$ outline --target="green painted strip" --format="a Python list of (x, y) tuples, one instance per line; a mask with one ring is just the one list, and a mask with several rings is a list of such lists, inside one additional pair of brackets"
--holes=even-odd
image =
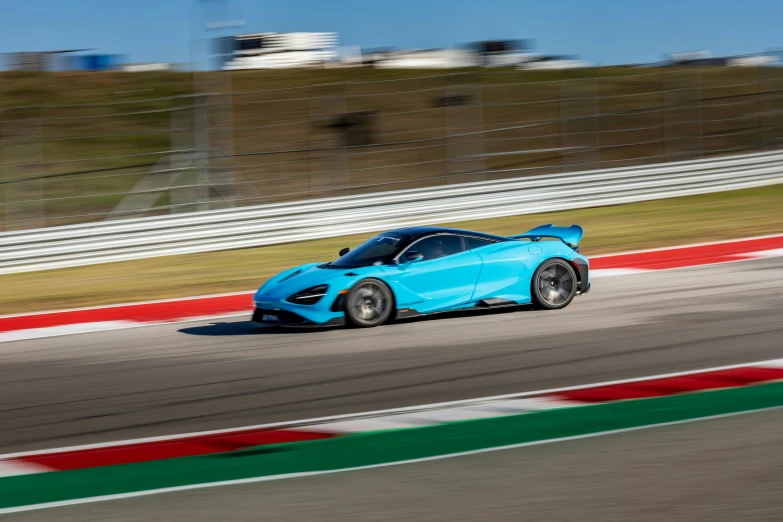
[(4, 508), (212, 482), (216, 482), (292, 473), (341, 469), (408, 460), (542, 440), (583, 435), (771, 407), (783, 406), (783, 381), (763, 385), (538, 412), (498, 418), (464, 421), (426, 427), (367, 433), (317, 441), (264, 446), (230, 453), (4, 478), (0, 479), (0, 508)]

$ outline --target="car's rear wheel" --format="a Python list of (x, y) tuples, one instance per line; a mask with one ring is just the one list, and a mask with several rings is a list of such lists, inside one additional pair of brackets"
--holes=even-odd
[(573, 299), (576, 294), (577, 286), (577, 279), (575, 271), (568, 262), (560, 259), (550, 259), (541, 264), (534, 273), (531, 284), (531, 293), (534, 306), (541, 309), (561, 309), (568, 305)]
[(392, 293), (388, 286), (378, 279), (364, 279), (353, 286), (347, 295), (345, 301), (345, 315), (349, 324), (359, 327), (372, 327), (380, 325), (387, 321), (392, 313), (394, 305), (394, 301)]

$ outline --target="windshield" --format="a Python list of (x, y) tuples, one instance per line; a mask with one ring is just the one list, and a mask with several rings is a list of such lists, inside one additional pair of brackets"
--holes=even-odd
[(410, 236), (394, 233), (392, 234), (383, 234), (376, 236), (360, 245), (343, 256), (332, 262), (327, 266), (341, 268), (356, 268), (381, 264), (388, 264), (410, 241)]

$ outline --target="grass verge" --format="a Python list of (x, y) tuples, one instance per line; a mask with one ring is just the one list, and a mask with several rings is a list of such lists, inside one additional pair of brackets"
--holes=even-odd
[[(360, 235), (229, 251), (165, 257), (57, 270), (0, 276), (0, 315), (247, 290), (255, 289), (266, 279), (286, 268), (307, 262), (334, 259), (342, 246), (354, 246), (372, 234)], [(577, 223), (584, 227), (583, 253), (587, 255), (745, 237), (783, 232), (783, 184), (767, 187), (614, 206), (452, 223), (447, 225), (505, 235), (519, 233), (545, 222), (566, 225)]]

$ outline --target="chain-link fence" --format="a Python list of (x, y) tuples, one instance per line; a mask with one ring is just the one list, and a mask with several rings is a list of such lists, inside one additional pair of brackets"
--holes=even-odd
[[(196, 83), (198, 92), (154, 97), (134, 88), (140, 80), (127, 72), (122, 81), (132, 100), (52, 104), (4, 104), (0, 91), (0, 230), (19, 229), (402, 189), (512, 177), (643, 164), (778, 148), (783, 138), (783, 70), (776, 68), (692, 68), (660, 69), (595, 69), (569, 73), (569, 79), (551, 79), (539, 73), (487, 70), (411, 76), (411, 71), (394, 78), (344, 81), (245, 90), (251, 76), (263, 78), (264, 72), (235, 73), (234, 82), (225, 81), (227, 73), (204, 73), (206, 81)], [(101, 74), (81, 79), (81, 94), (101, 83)], [(57, 74), (38, 78), (38, 82), (58, 82)]]

